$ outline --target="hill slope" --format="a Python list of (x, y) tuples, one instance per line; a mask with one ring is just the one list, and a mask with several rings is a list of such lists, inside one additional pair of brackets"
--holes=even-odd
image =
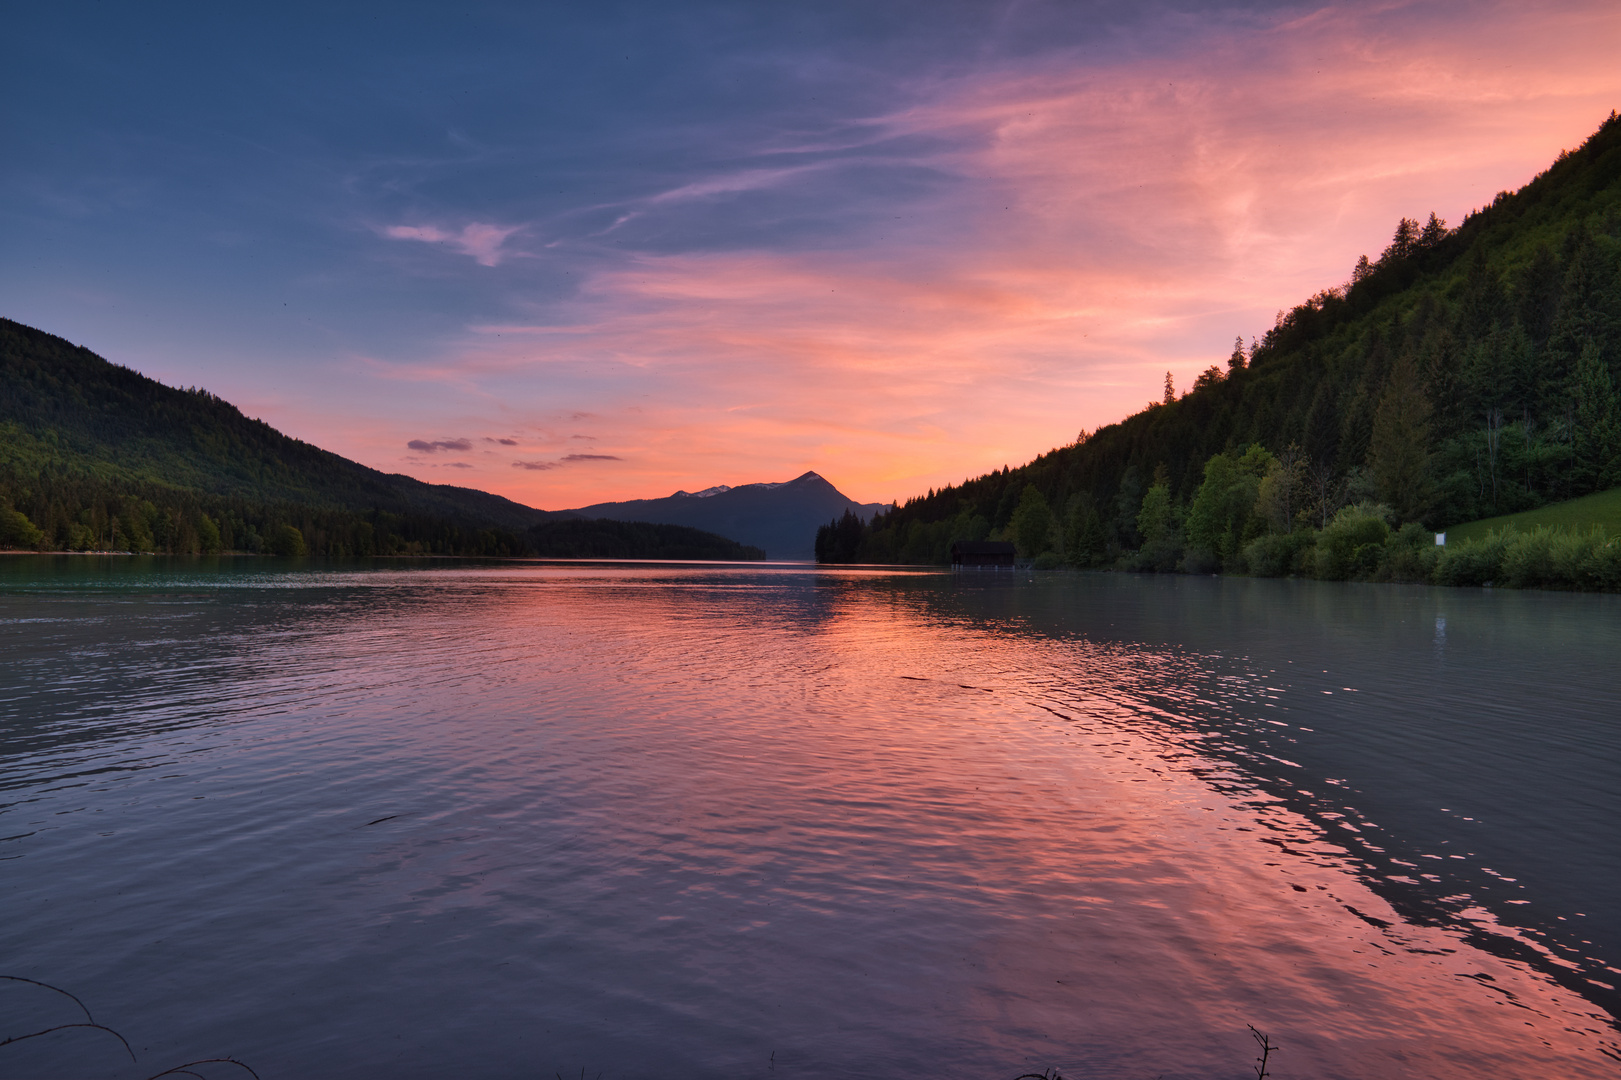
[(283, 434), (208, 392), (167, 387), (69, 342), (10, 320), (0, 319), (0, 548), (198, 552), (233, 550), (350, 555), (421, 553), (473, 555), (538, 555), (607, 558), (759, 559), (764, 552), (698, 529), (614, 521), (579, 521), (576, 515), (551, 514), (488, 493), (379, 472)]
[[(1436, 528), (1567, 499), (1621, 483), (1621, 143), (1621, 123), (1613, 112), (1592, 137), (1515, 194), (1503, 193), (1456, 228), (1404, 219), (1380, 258), (1360, 261), (1347, 285), (1325, 290), (1281, 316), (1252, 349), (1237, 347), (1225, 367), (1213, 364), (1196, 386), (1016, 469), (995, 472), (911, 500), (863, 527), (824, 528), (819, 547), (826, 561), (943, 562), (951, 539), (1005, 535), (1025, 550), (1077, 565), (1125, 564), (1164, 569), (1246, 569), (1242, 550), (1264, 535), (1326, 524), (1346, 503), (1381, 503), (1376, 515)], [(1270, 512), (1259, 501), (1261, 483), (1269, 482)]]
[(424, 483), (400, 474), (385, 474), (285, 435), (206, 391), (171, 388), (64, 340), (7, 319), (0, 319), (0, 427), (5, 436), (0, 467), (28, 470), (68, 469), (113, 482), (156, 483), (221, 496), (239, 496), (318, 507), (434, 515), (476, 526), (522, 530), (548, 517), (547, 513), (474, 489)]
[(886, 508), (884, 504), (859, 504), (847, 497), (816, 472), (808, 472), (788, 482), (753, 484), (695, 494), (680, 492), (666, 498), (598, 504), (566, 512), (584, 517), (685, 525), (730, 537), (765, 550), (768, 557), (780, 559), (809, 559), (813, 556), (816, 531), (825, 522), (848, 512), (866, 520)]

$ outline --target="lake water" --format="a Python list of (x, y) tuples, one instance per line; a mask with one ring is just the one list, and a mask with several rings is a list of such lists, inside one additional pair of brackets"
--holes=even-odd
[[(1621, 714), (1615, 689), (1621, 637), (1619, 598), (1294, 582), (1094, 575), (969, 575), (751, 566), (210, 561), (10, 557), (0, 574), (0, 972), (66, 988), (132, 1044), (138, 1064), (106, 1033), (82, 1027), (0, 1047), (0, 1076), (142, 1077), (195, 1058), (235, 1056), (264, 1077), (1002, 1077), (1055, 1068), (1068, 1077), (1253, 1077), (1250, 1023), (1271, 1036), (1274, 1077), (1614, 1077), (1621, 970)], [(68, 999), (26, 983), (0, 982), (0, 1038), (84, 1019)]]

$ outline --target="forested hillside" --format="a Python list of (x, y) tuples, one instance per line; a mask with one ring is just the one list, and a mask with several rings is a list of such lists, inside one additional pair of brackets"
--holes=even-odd
[[(1594, 135), (1517, 193), (1503, 193), (1452, 229), (1435, 217), (1402, 220), (1380, 256), (1360, 259), (1345, 285), (1326, 289), (1279, 317), (1264, 335), (1208, 369), (1188, 391), (1177, 395), (1167, 374), (1163, 400), (1018, 468), (1001, 470), (908, 501), (866, 525), (844, 519), (819, 531), (817, 557), (830, 562), (945, 562), (952, 539), (1012, 538), (1026, 557), (1080, 566), (1356, 576), (1385, 558), (1372, 551), (1409, 524), (1406, 536), (1621, 485), (1621, 123), (1613, 112)], [(1337, 519), (1368, 519), (1351, 566), (1323, 553), (1316, 541)]]
[(206, 391), (170, 388), (54, 336), (0, 318), (0, 549), (92, 550), (350, 555), (429, 554), (731, 559), (764, 557), (762, 552), (696, 529), (614, 522), (577, 522), (473, 489), (427, 484), (402, 475), (382, 473), (282, 434)]

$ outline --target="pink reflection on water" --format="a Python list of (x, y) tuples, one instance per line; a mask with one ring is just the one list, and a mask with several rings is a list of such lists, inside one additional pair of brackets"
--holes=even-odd
[[(1253, 1054), (1247, 1023), (1272, 1036), (1274, 1076), (1472, 1078), (1612, 1076), (1616, 1031), (1595, 1005), (1528, 965), (1482, 951), (1464, 926), (1415, 926), (1370, 887), (1344, 842), (1372, 826), (1348, 809), (1313, 821), (1262, 788), (1178, 712), (1262, 704), (1281, 684), (1214, 677), (1211, 659), (1153, 643), (1049, 636), (1016, 605), (980, 605), (941, 577), (761, 569), (569, 566), (243, 576), (204, 596), (184, 584), (28, 603), (64, 615), (10, 699), (79, 733), (0, 765), (43, 829), (15, 842), (28, 886), (0, 898), (0, 936), (41, 974), (71, 968), (124, 1016), (183, 1045), (222, 1045), (284, 1075), (376, 1072), (383, 1045), (390, 1075), (495, 1074), (590, 1061), (619, 1076), (750, 1075), (774, 1060), (784, 1074), (998, 1076), (1057, 1067), (1068, 1077), (1241, 1076)], [(1461, 908), (1478, 931), (1508, 937), (1483, 908)], [(151, 993), (154, 963), (177, 990)], [(62, 782), (91, 764), (95, 785)]]
[[(413, 728), (412, 752), (484, 764), (471, 786), (524, 788), (526, 770), (545, 766), (546, 728), (581, 710), (613, 721), (582, 736), (600, 810), (578, 824), (603, 850), (619, 851), (626, 883), (658, 863), (690, 872), (676, 895), (643, 897), (646, 918), (682, 923), (725, 911), (704, 933), (716, 957), (759, 950), (830, 961), (867, 994), (943, 1041), (967, 1040), (1001, 1056), (1099, 1075), (1241, 1067), (1252, 1022), (1284, 1048), (1273, 1062), (1277, 1076), (1611, 1076), (1615, 1033), (1593, 1005), (1521, 965), (1475, 949), (1450, 930), (1411, 925), (1356, 877), (1322, 828), (1280, 806), (1212, 787), (1224, 770), (1181, 731), (1144, 729), (1140, 690), (1174, 679), (1189, 660), (1150, 650), (1034, 639), (936, 617), (901, 592), (864, 592), (824, 577), (810, 600), (787, 577), (780, 597), (758, 577), (672, 582), (668, 573), (574, 568), (487, 575), (489, 587), (459, 591), (460, 616), (438, 641), (417, 642), (414, 684), (424, 716), (457, 715), (469, 685), (454, 673), (476, 657), (482, 713), (515, 717), (513, 724)], [(787, 910), (862, 925), (867, 956), (847, 955), (835, 940), (804, 940)], [(1065, 689), (1064, 709), (1051, 706), (1053, 687)]]

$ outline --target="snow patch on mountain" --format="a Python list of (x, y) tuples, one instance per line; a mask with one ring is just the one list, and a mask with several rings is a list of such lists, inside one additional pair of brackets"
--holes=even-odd
[(792, 481), (778, 482), (759, 482), (735, 486), (725, 485), (717, 485), (695, 492), (688, 492), (684, 490), (678, 490), (672, 494), (670, 498), (706, 498), (735, 490), (771, 490), (809, 479), (823, 479), (813, 471), (809, 471)]

